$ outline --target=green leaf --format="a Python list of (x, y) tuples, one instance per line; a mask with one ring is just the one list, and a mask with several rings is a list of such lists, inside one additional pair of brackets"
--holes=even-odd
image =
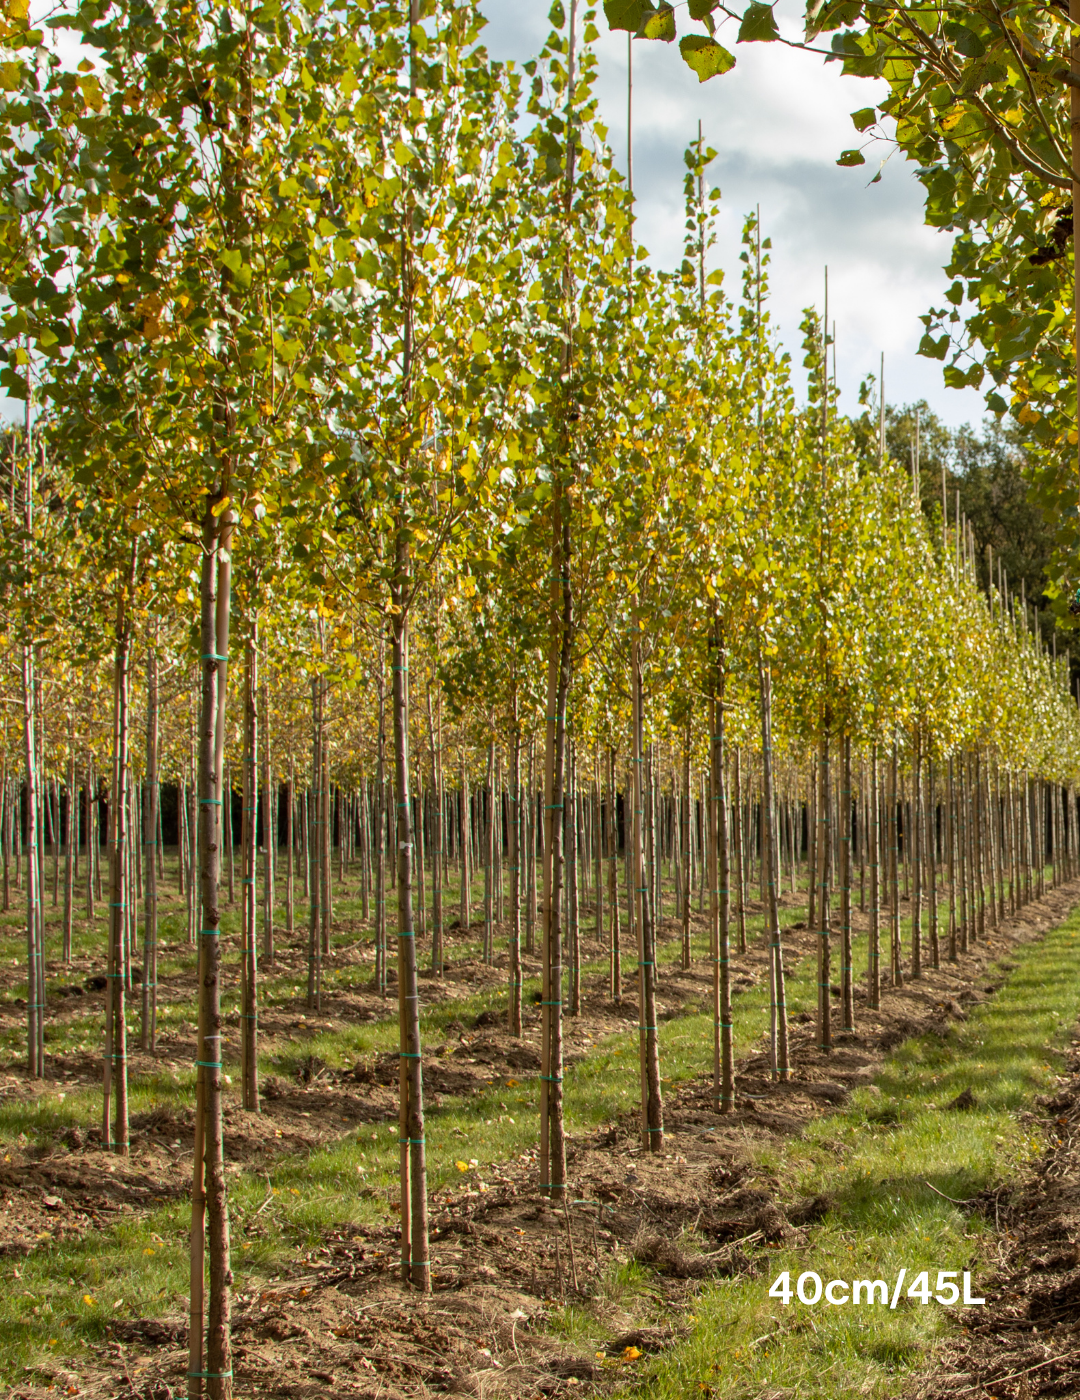
[(858, 131), (863, 132), (875, 124), (877, 119), (875, 107), (866, 107), (850, 114), (852, 121)]
[(955, 46), (960, 53), (969, 58), (980, 58), (985, 54), (986, 50), (984, 43), (973, 31), (964, 25), (954, 21), (947, 21), (944, 26), (944, 31), (947, 37)]
[(250, 266), (244, 264), (242, 255), (239, 250), (223, 250), (219, 255), (219, 260), (222, 266), (229, 271), (237, 285), (242, 288), (246, 288), (250, 286), (252, 278), (252, 272)]
[(862, 152), (856, 149), (850, 149), (842, 152), (836, 162), (837, 166), (851, 167), (864, 165), (866, 162)]
[(738, 36), (738, 42), (773, 42), (780, 36), (771, 5), (760, 4), (753, 0), (744, 13)]
[(980, 364), (973, 364), (969, 370), (965, 371), (954, 365), (947, 366), (944, 371), (945, 386), (960, 389), (971, 387), (978, 388), (984, 376), (984, 367)]
[(672, 42), (676, 36), (673, 5), (666, 3), (662, 3), (659, 8), (646, 18), (639, 33), (645, 39)]
[(922, 338), (918, 347), (917, 353), (928, 358), (943, 360), (947, 354), (950, 342), (949, 334), (944, 335), (936, 342), (928, 332)]
[(736, 60), (730, 53), (714, 40), (705, 36), (696, 35), (683, 37), (679, 44), (681, 55), (689, 67), (698, 74), (701, 83), (716, 75), (726, 73), (735, 65)]
[(718, 7), (719, 0), (689, 0), (688, 7), (688, 12), (691, 19), (697, 21), (705, 19)]
[(604, 0), (604, 11), (609, 27), (613, 30), (626, 30), (636, 34), (640, 31), (647, 9), (651, 11), (651, 6), (647, 7), (643, 0)]

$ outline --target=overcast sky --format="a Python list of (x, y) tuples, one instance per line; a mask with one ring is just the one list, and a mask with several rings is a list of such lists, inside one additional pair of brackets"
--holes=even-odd
[[(861, 144), (849, 115), (885, 93), (884, 82), (840, 76), (839, 65), (774, 44), (735, 44), (735, 25), (717, 35), (738, 58), (735, 69), (702, 85), (683, 63), (676, 44), (634, 41), (634, 168), (639, 237), (661, 266), (673, 265), (682, 254), (684, 148), (702, 122), (705, 141), (719, 152), (706, 180), (723, 191), (714, 262), (725, 269), (728, 295), (738, 296), (741, 225), (746, 214), (760, 205), (763, 232), (773, 243), (773, 317), (797, 365), (802, 365), (798, 324), (803, 306), (821, 303), (824, 268), (829, 267), (830, 320), (836, 319), (841, 408), (856, 411), (859, 381), (885, 357), (886, 397), (891, 404), (924, 398), (948, 423), (979, 422), (984, 412), (981, 391), (945, 389), (941, 364), (915, 354), (923, 329), (918, 317), (931, 305), (942, 305), (950, 238), (923, 225), (921, 188), (901, 154), (892, 155), (877, 185), (868, 184), (886, 150), (868, 152), (865, 167), (841, 168), (834, 163), (842, 150)], [(535, 56), (547, 32), (550, 0), (479, 0), (489, 22), (483, 37), (493, 57), (522, 60)], [(609, 34), (600, 13), (600, 107), (619, 166), (625, 171), (627, 35)], [(783, 33), (799, 37), (802, 6), (780, 0), (775, 9)], [(680, 5), (676, 13), (682, 32), (697, 32)]]

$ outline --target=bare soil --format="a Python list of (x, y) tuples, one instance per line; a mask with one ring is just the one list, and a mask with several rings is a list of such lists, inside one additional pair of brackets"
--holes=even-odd
[[(870, 1012), (857, 992), (855, 1034), (841, 1035), (828, 1056), (817, 1049), (809, 1016), (791, 1021), (792, 1081), (774, 1084), (760, 1043), (739, 1061), (735, 1114), (717, 1114), (709, 1078), (682, 1085), (666, 1098), (664, 1151), (643, 1152), (634, 1115), (568, 1144), (573, 1202), (556, 1210), (537, 1189), (533, 1154), (502, 1164), (432, 1199), (433, 1295), (424, 1299), (399, 1283), (394, 1226), (341, 1227), (269, 1285), (234, 1300), (235, 1386), (240, 1397), (347, 1396), (391, 1400), (447, 1394), (495, 1399), (604, 1392), (640, 1357), (675, 1344), (686, 1334), (694, 1296), (711, 1279), (764, 1269), (769, 1243), (792, 1241), (828, 1207), (824, 1199), (785, 1200), (778, 1183), (751, 1163), (754, 1144), (799, 1133), (810, 1118), (832, 1111), (858, 1085), (869, 1085), (889, 1051), (908, 1037), (942, 1029), (995, 991), (1010, 950), (1062, 922), (1080, 897), (1079, 882), (1049, 893), (953, 964), (926, 973), (920, 982), (883, 990), (881, 1011)], [(14, 1149), (0, 1166), (0, 1252), (19, 1254), (185, 1193), (190, 1173), (191, 1115), (158, 1109), (133, 1122), (133, 1154), (126, 1162), (102, 1151), (96, 1131), (70, 1131), (47, 1150)], [(1061, 1141), (1042, 1176), (996, 1205), (1013, 1230), (1002, 1268), (1027, 1238), (1029, 1291), (1018, 1294), (1016, 1317), (990, 1308), (961, 1344), (947, 1388), (917, 1392), (934, 1400), (978, 1381), (999, 1344), (1003, 1369), (1044, 1362), (1044, 1327), (1063, 1349), (1080, 1319), (1080, 1262), (1072, 1243), (1080, 1216), (1080, 1157), (1073, 1163), (1070, 1126), (1080, 1122), (1080, 1062), (1073, 1088), (1045, 1110), (1060, 1119)], [(233, 1172), (316, 1148), (357, 1124), (393, 1120), (397, 1057), (375, 1056), (341, 1072), (309, 1057), (294, 1080), (266, 1079), (261, 1116), (228, 1108), (226, 1154)], [(132, 1400), (172, 1400), (186, 1393), (186, 1322), (179, 1317), (116, 1322), (107, 1345), (82, 1353), (78, 1370), (46, 1365), (9, 1393), (9, 1400), (65, 1394)], [(469, 1027), (453, 1022), (424, 1065), (428, 1100), (480, 1091), (499, 1076), (536, 1073), (539, 1035), (535, 1013), (518, 1041), (489, 1013)], [(581, 1016), (567, 1019), (567, 1058), (583, 1057), (598, 1036), (638, 1021), (635, 1001), (612, 1004), (599, 977), (586, 986)], [(268, 1040), (288, 1040), (385, 1012), (381, 997), (356, 991), (330, 1001), (313, 1021), (271, 1014), (262, 1024)], [(707, 1004), (708, 974), (664, 967), (658, 996), (668, 1018)], [(554, 1308), (580, 1303), (594, 1318), (588, 1345), (562, 1339), (548, 1326)], [(652, 1270), (647, 1302), (611, 1285), (612, 1264), (637, 1259)], [(192, 1053), (182, 1037), (163, 1037), (160, 1058), (134, 1057), (134, 1075)], [(454, 994), (506, 976), (505, 969), (459, 963)], [(740, 984), (750, 986), (766, 975), (766, 951), (757, 945), (740, 957)], [(31, 1085), (12, 1066), (2, 1090), (11, 1096), (56, 1091)], [(790, 958), (812, 951), (812, 937), (797, 927), (785, 936)], [(1073, 1375), (1047, 1365), (1016, 1380), (1030, 1386)], [(1074, 1389), (990, 1389), (1000, 1397), (1076, 1393)], [(1047, 1190), (1057, 1203), (1045, 1220), (1030, 1207)], [(65, 1063), (64, 1078), (81, 1080), (97, 1067)], [(986, 1324), (999, 1314), (1007, 1325), (1004, 1342)], [(1023, 1309), (1046, 1294), (1030, 1319)], [(662, 936), (679, 936), (673, 920)]]

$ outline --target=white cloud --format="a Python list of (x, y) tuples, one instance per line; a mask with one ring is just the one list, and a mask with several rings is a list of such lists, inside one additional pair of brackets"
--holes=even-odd
[[(887, 397), (896, 403), (923, 397), (950, 423), (979, 419), (984, 411), (980, 392), (945, 390), (939, 364), (915, 356), (923, 328), (918, 316), (942, 299), (950, 240), (923, 224), (921, 188), (899, 153), (885, 165), (880, 183), (868, 186), (887, 147), (866, 150), (867, 166), (841, 169), (834, 164), (841, 150), (863, 143), (850, 118), (851, 111), (870, 105), (885, 91), (883, 82), (842, 77), (838, 64), (776, 44), (736, 44), (734, 25), (718, 35), (738, 58), (733, 72), (702, 85), (684, 65), (675, 45), (634, 42), (634, 164), (639, 236), (660, 264), (669, 265), (681, 255), (683, 151), (701, 121), (706, 142), (719, 152), (707, 178), (723, 190), (716, 261), (727, 270), (729, 295), (737, 295), (741, 226), (745, 215), (760, 205), (763, 232), (772, 239), (772, 313), (789, 349), (799, 351), (798, 324), (803, 306), (821, 303), (825, 265), (829, 267), (830, 319), (837, 322), (839, 378), (845, 407), (854, 409), (859, 380), (886, 356)], [(536, 53), (548, 29), (548, 0), (480, 0), (490, 24), (483, 35), (494, 57), (524, 59)], [(626, 35), (607, 33), (601, 17), (599, 96), (601, 113), (620, 166), (626, 167)], [(790, 0), (780, 0), (777, 10), (783, 34), (798, 37), (801, 8)]]

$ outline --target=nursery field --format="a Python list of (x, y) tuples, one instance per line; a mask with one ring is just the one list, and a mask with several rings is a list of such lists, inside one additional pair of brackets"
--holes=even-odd
[[(780, 33), (770, 5), (556, 0), (534, 59), (494, 60), (476, 0), (74, 0), (47, 8), (6, 0), (0, 23), (0, 390), (20, 416), (0, 433), (0, 1333), (0, 1380), (11, 1400), (60, 1394), (113, 1400), (562, 1395), (1032, 1399), (1080, 1387), (1076, 1237), (1080, 895), (1080, 558), (1073, 193), (1080, 155), (1080, 40), (1061, 5), (812, 4), (802, 39)], [(787, 347), (770, 310), (771, 242), (758, 212), (727, 223), (707, 129), (687, 130), (669, 194), (682, 251), (669, 267), (643, 247), (634, 190), (635, 44), (720, 81), (736, 62), (724, 34), (877, 79), (837, 165), (857, 168), (878, 142), (912, 160), (931, 225), (952, 237), (945, 306), (922, 313), (919, 346), (955, 388), (987, 387), (982, 437), (886, 400), (883, 359), (842, 402), (828, 272)], [(625, 35), (625, 149), (609, 142), (599, 69), (604, 26)]]

